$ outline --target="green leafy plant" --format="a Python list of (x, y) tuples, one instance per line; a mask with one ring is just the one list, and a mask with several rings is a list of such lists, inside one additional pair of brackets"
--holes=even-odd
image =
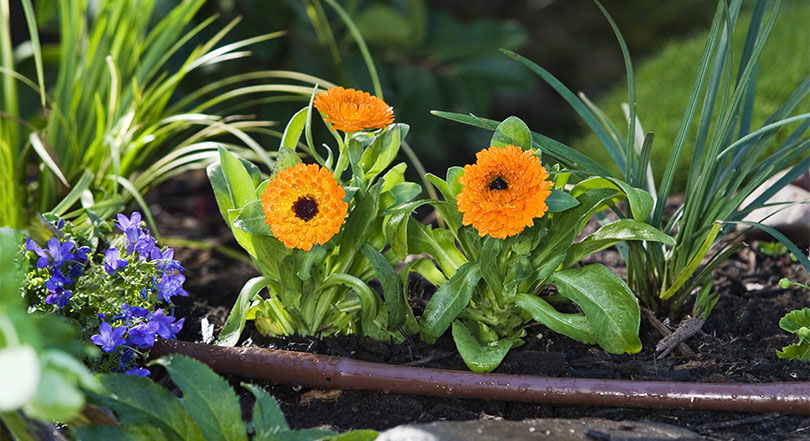
[[(459, 352), (471, 371), (489, 371), (497, 367), (510, 349), (521, 344), (525, 326), (533, 319), (553, 330), (585, 343), (596, 344), (611, 353), (636, 353), (642, 348), (638, 335), (640, 317), (638, 301), (623, 280), (601, 264), (574, 266), (590, 254), (624, 241), (647, 241), (675, 244), (671, 237), (642, 222), (652, 208), (652, 196), (617, 179), (593, 178), (580, 181), (568, 191), (564, 190), (569, 175), (556, 166), (552, 169), (553, 189), (546, 200), (548, 214), (535, 218), (527, 228), (502, 238), (497, 230), (511, 221), (507, 218), (520, 215), (520, 209), (501, 213), (495, 221), (494, 233), (481, 229), (487, 226), (462, 221), (460, 195), (466, 187), (460, 182), (473, 168), (449, 168), (446, 181), (434, 175), (427, 176), (444, 196), (444, 201), (415, 201), (394, 212), (386, 221), (385, 230), (393, 252), (402, 260), (409, 254), (432, 256), (441, 273), (429, 260), (411, 260), (402, 271), (403, 280), (412, 269), (439, 286), (420, 319), (420, 333), (426, 341), (434, 341), (452, 325), (452, 334)], [(490, 153), (500, 148), (530, 150), (532, 145), (529, 128), (516, 117), (510, 117), (498, 126), (492, 139)], [(475, 205), (488, 204), (493, 192), (519, 185), (529, 174), (510, 175), (513, 164), (504, 163), (483, 171), (489, 190), (470, 202)], [(635, 219), (623, 219), (608, 224), (576, 243), (575, 239), (592, 216), (626, 199)], [(417, 206), (432, 203), (448, 225), (447, 230), (423, 225), (409, 216)], [(575, 304), (581, 312), (560, 312), (555, 305)], [(540, 150), (533, 150), (527, 166), (539, 166)], [(544, 293), (544, 286), (556, 285), (558, 294)], [(524, 198), (539, 191), (535, 188), (527, 191)], [(475, 182), (467, 182), (468, 188), (475, 190)]]
[[(800, 341), (785, 347), (780, 351), (777, 351), (777, 356), (780, 358), (804, 361), (810, 361), (810, 308), (802, 308), (804, 309), (791, 311), (782, 318), (779, 323), (780, 328), (790, 333), (795, 334)], [(783, 289), (787, 289), (792, 286), (795, 286), (810, 290), (810, 286), (799, 282), (792, 281), (786, 278), (782, 278), (779, 282), (779, 286)]]
[(371, 441), (377, 437), (377, 433), (369, 430), (358, 430), (341, 434), (319, 429), (290, 430), (276, 400), (260, 387), (250, 384), (241, 384), (255, 396), (251, 419), (246, 425), (243, 421), (238, 398), (229, 384), (205, 365), (193, 359), (177, 355), (170, 355), (153, 361), (168, 371), (172, 381), (182, 391), (182, 400), (166, 389), (144, 378), (115, 374), (103, 374), (98, 379), (104, 389), (90, 394), (92, 403), (109, 408), (117, 415), (120, 425), (82, 425), (71, 429), (71, 433), (80, 441), (135, 440), (173, 439), (187, 441), (220, 440), (238, 441), (249, 439), (267, 441), (320, 440), (343, 441)]
[(23, 275), (17, 258), (22, 236), (5, 228), (0, 228), (0, 370), (3, 374), (0, 378), (0, 420), (15, 440), (25, 441), (34, 439), (28, 428), (27, 418), (47, 423), (54, 420), (68, 422), (78, 418), (86, 403), (84, 390), (100, 390), (101, 385), (80, 360), (84, 356), (95, 356), (99, 352), (92, 347), (76, 340), (74, 327), (63, 318), (54, 315), (38, 313), (28, 313), (21, 294)]
[[(91, 8), (88, 2), (58, 2), (59, 38), (56, 67), (45, 69), (49, 47), (40, 45), (32, 1), (23, 0), (36, 76), (33, 80), (17, 72), (11, 46), (9, 13), (3, 14), (0, 30), (0, 115), (0, 224), (20, 229), (36, 227), (36, 212), (86, 219), (88, 215), (105, 218), (121, 211), (133, 197), (141, 206), (153, 232), (158, 233), (141, 196), (148, 188), (185, 170), (204, 167), (217, 157), (220, 144), (272, 166), (272, 161), (252, 138), (258, 134), (280, 136), (267, 127), (270, 123), (243, 116), (220, 117), (217, 113), (235, 105), (248, 106), (257, 101), (251, 97), (272, 94), (276, 100), (305, 100), (313, 84), (329, 84), (306, 75), (281, 71), (257, 71), (215, 80), (185, 96), (178, 96), (177, 89), (187, 75), (220, 63), (250, 55), (246, 48), (280, 36), (281, 32), (265, 34), (217, 47), (239, 20), (233, 21), (193, 48), (191, 39), (209, 30), (214, 16), (193, 27), (192, 19), (205, 0), (183, 0), (159, 18), (153, 0), (100, 1)], [(32, 115), (21, 114), (19, 99), (31, 88), (40, 105)], [(28, 163), (39, 166), (34, 186), (29, 184)], [(8, 0), (1, 0), (3, 10), (8, 12)], [(78, 203), (86, 210), (70, 210)], [(289, 80), (306, 86), (283, 83)]]
[[(780, 2), (758, 1), (751, 19), (737, 70), (730, 36), (737, 23), (741, 1), (720, 1), (698, 67), (698, 72), (663, 175), (657, 182), (650, 167), (653, 138), (651, 132), (645, 135), (636, 111), (635, 76), (626, 44), (608, 12), (597, 2), (617, 36), (625, 60), (628, 88), (626, 122), (620, 124), (607, 119), (604, 112), (582, 95), (578, 96), (542, 67), (510, 51), (505, 53), (534, 72), (564, 98), (592, 130), (621, 171), (614, 176), (599, 163), (566, 145), (537, 133), (532, 133), (533, 144), (564, 165), (587, 176), (612, 176), (653, 195), (656, 204), (648, 217), (640, 220), (665, 233), (675, 235), (676, 245), (647, 241), (631, 242), (620, 249), (628, 265), (628, 282), (645, 306), (661, 314), (677, 316), (695, 288), (703, 285), (695, 302), (694, 315), (707, 317), (716, 300), (710, 287), (712, 270), (741, 247), (741, 243), (723, 240), (737, 223), (763, 229), (785, 245), (810, 272), (810, 262), (786, 237), (768, 226), (742, 220), (746, 213), (763, 206), (771, 196), (810, 167), (810, 138), (803, 136), (810, 125), (810, 114), (791, 115), (810, 90), (810, 76), (802, 82), (790, 98), (769, 117), (761, 127), (751, 130), (757, 77), (760, 69), (760, 56), (775, 21)], [(664, 211), (676, 175), (685, 173), (688, 177), (683, 203), (669, 218)], [(791, 164), (797, 164), (753, 203), (743, 206), (744, 199), (769, 178)], [(439, 116), (491, 130), (497, 129), (498, 122), (475, 117), (434, 111)], [(691, 132), (696, 132), (692, 157), (688, 171), (677, 167)], [(792, 124), (795, 130), (769, 155), (765, 150), (780, 128)], [(611, 210), (622, 219), (633, 218), (630, 205), (625, 208)]]
[[(342, 137), (332, 130), (338, 145), (336, 157), (330, 152), (325, 159), (316, 151), (311, 137), (312, 102), (291, 118), (284, 133), (271, 179), (267, 179), (255, 165), (221, 148), (219, 162), (208, 167), (208, 174), (222, 215), (240, 245), (246, 250), (263, 274), (245, 284), (220, 335), (219, 344), (235, 345), (247, 319), (253, 319), (261, 333), (273, 335), (326, 335), (357, 332), (383, 340), (403, 338), (397, 330), (402, 327), (415, 333), (416, 325), (405, 300), (407, 292), (391, 264), (390, 253), (382, 254), (386, 245), (382, 227), (385, 215), (411, 200), (421, 192), (421, 186), (404, 180), (405, 164), (401, 163), (389, 168), (399, 151), (409, 127), (401, 123), (386, 125), (377, 130), (346, 133)], [(303, 193), (281, 207), (283, 215), (303, 229), (312, 224), (319, 235), (322, 231), (317, 225), (331, 224), (340, 229), (336, 236), (325, 241), (313, 241), (302, 246), (278, 240), (284, 226), (274, 233), (269, 223), (268, 203), (262, 197), (273, 198), (287, 191)], [(297, 168), (306, 173), (318, 169), (319, 181), (334, 181), (334, 194), (345, 193), (341, 201), (314, 200), (305, 185), (285, 187), (288, 178), (279, 176)], [(307, 153), (318, 162), (304, 168), (296, 150), (301, 134), (305, 134)], [(384, 300), (367, 285), (377, 276), (383, 285)], [(287, 233), (306, 242), (308, 235), (294, 230)], [(309, 213), (296, 211), (299, 203), (311, 204)], [(269, 295), (265, 299), (258, 293), (266, 288)], [(347, 205), (342, 213), (337, 207)]]

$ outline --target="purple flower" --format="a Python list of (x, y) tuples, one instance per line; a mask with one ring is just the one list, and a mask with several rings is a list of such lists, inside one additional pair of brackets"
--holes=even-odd
[(75, 283), (81, 275), (83, 272), (83, 266), (80, 264), (76, 263), (70, 268), (67, 277), (71, 282), (71, 283)]
[(95, 344), (101, 347), (103, 351), (108, 353), (112, 351), (117, 347), (125, 343), (125, 341), (122, 337), (127, 329), (125, 326), (120, 326), (113, 329), (110, 324), (106, 322), (102, 322), (99, 329), (99, 333), (91, 336), (90, 340)]
[(156, 267), (159, 272), (173, 274), (176, 272), (182, 273), (185, 271), (180, 262), (173, 259), (174, 249), (169, 248), (161, 254), (159, 250), (157, 252), (153, 251), (151, 258), (154, 260), (158, 261)]
[(60, 219), (57, 221), (56, 228), (61, 231), (63, 228), (65, 224), (65, 220), (64, 219)]
[(140, 259), (144, 260), (152, 254), (155, 249), (159, 250), (156, 244), (156, 239), (150, 235), (148, 230), (141, 233), (136, 242), (134, 247), (136, 251), (140, 254)]
[(148, 316), (148, 311), (146, 308), (135, 306), (131, 306), (125, 303), (121, 305), (121, 309), (124, 314), (124, 318), (128, 319), (135, 318), (140, 318)]
[(38, 245), (33, 239), (29, 237), (26, 243), (26, 251), (32, 251), (39, 256), (37, 263), (37, 268), (45, 268), (48, 264), (48, 255), (45, 250), (38, 246)]
[(136, 366), (126, 371), (125, 374), (127, 375), (143, 377), (147, 377), (150, 375), (150, 371), (148, 369), (144, 368), (139, 368)]
[(45, 304), (56, 304), (60, 307), (65, 307), (68, 303), (69, 300), (72, 295), (72, 292), (68, 290), (64, 290), (63, 288), (57, 288), (52, 294), (48, 295), (45, 299)]
[(128, 341), (130, 345), (140, 349), (145, 349), (150, 348), (154, 345), (156, 332), (157, 332), (159, 325), (155, 322), (150, 321), (138, 324), (130, 329), (128, 335)]
[(171, 298), (176, 295), (184, 296), (188, 296), (188, 293), (181, 287), (185, 280), (185, 275), (179, 274), (171, 275), (165, 272), (158, 283), (157, 288), (159, 297), (168, 303), (171, 303)]
[(110, 248), (105, 252), (104, 267), (106, 272), (110, 275), (115, 274), (118, 269), (125, 267), (129, 264), (126, 259), (122, 259), (120, 255), (120, 251), (116, 248)]
[(47, 252), (50, 256), (51, 260), (51, 264), (53, 268), (58, 268), (66, 261), (72, 260), (75, 256), (70, 251), (74, 248), (75, 244), (70, 241), (64, 243), (60, 243), (59, 239), (55, 237), (51, 237), (47, 244)]
[(170, 327), (171, 339), (177, 338), (176, 337), (176, 335), (181, 331), (184, 324), (185, 318), (183, 318), (170, 325)]
[(151, 316), (150, 322), (158, 323), (157, 335), (164, 339), (174, 339), (176, 335), (182, 328), (184, 318), (176, 324), (175, 321), (175, 317), (164, 315), (163, 309), (159, 309)]
[(140, 235), (141, 214), (138, 212), (133, 212), (130, 218), (128, 218), (122, 214), (118, 214), (116, 226), (123, 232), (124, 232), (127, 238), (128, 244), (127, 252), (131, 254), (136, 243)]
[(90, 247), (86, 246), (81, 246), (83, 247), (78, 248), (74, 254), (75, 254), (75, 259), (79, 262), (83, 264), (87, 263), (88, 259), (87, 253), (90, 251)]
[(72, 284), (73, 282), (69, 277), (65, 277), (59, 269), (55, 269), (50, 279), (48, 279), (45, 283), (46, 288), (54, 294), (57, 290), (63, 289), (64, 286)]
[(99, 319), (104, 320), (106, 318), (106, 314), (104, 313), (98, 313), (97, 315)]
[(146, 288), (142, 288), (140, 292), (141, 296), (142, 296), (143, 300), (147, 300), (148, 298), (148, 292), (149, 292)]

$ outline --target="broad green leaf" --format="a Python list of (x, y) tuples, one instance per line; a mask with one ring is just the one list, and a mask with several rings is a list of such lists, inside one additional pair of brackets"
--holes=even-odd
[(496, 294), (500, 295), (503, 290), (503, 279), (500, 273), (498, 262), (503, 243), (502, 240), (487, 236), (484, 241), (480, 260), (481, 264), (481, 274), (487, 284)]
[(562, 313), (558, 311), (551, 305), (547, 302), (539, 297), (525, 294), (520, 294), (516, 296), (516, 305), (524, 310), (536, 321), (544, 325), (555, 332), (565, 335), (578, 341), (588, 344), (594, 344), (598, 342), (588, 320), (583, 314), (574, 314)]
[(621, 191), (628, 201), (633, 218), (637, 221), (644, 222), (648, 217), (653, 208), (654, 200), (650, 194), (644, 190), (632, 186), (621, 180), (613, 178), (591, 177), (576, 184), (571, 191), (571, 195), (575, 197), (588, 190), (612, 188)]
[(367, 170), (366, 175), (369, 180), (371, 180), (388, 167), (398, 154), (402, 142), (409, 130), (409, 126), (405, 124), (397, 123), (379, 135), (377, 137), (370, 148), (374, 148), (378, 143), (379, 147), (379, 153), (376, 157), (372, 166)]
[(241, 412), (238, 398), (229, 384), (206, 365), (194, 359), (180, 355), (168, 355), (155, 360), (156, 364), (162, 365), (169, 373), (173, 382), (182, 392), (182, 404), (197, 424), (207, 440), (223, 440), (234, 441), (247, 440), (245, 427), (241, 419)]
[(515, 116), (510, 116), (498, 125), (493, 134), (490, 145), (497, 147), (505, 147), (510, 145), (518, 147), (524, 150), (532, 148), (532, 141), (531, 132), (528, 126), (519, 118)]
[(297, 270), (296, 274), (300, 280), (305, 281), (310, 279), (312, 267), (316, 263), (321, 263), (326, 254), (326, 248), (321, 245), (316, 245), (308, 251), (298, 250), (295, 253)]
[(109, 408), (115, 412), (119, 419), (120, 423), (125, 425), (144, 423), (157, 426), (172, 438), (187, 441), (201, 441), (205, 439), (197, 425), (179, 399), (172, 394), (169, 390), (145, 378), (120, 374), (102, 374), (99, 379), (105, 389), (104, 395), (92, 395), (96, 404)]
[(569, 267), (589, 255), (623, 241), (641, 240), (664, 243), (671, 246), (675, 246), (675, 239), (648, 224), (629, 219), (622, 219), (615, 222), (602, 226), (599, 230), (588, 236), (578, 243), (574, 244), (569, 248), (567, 256), (562, 266)]
[(637, 299), (623, 280), (601, 264), (594, 264), (575, 269), (559, 271), (553, 274), (549, 280), (556, 285), (560, 294), (572, 300), (581, 308), (589, 322), (599, 345), (608, 352), (619, 354), (624, 353), (638, 353), (641, 349), (641, 342), (638, 336), (640, 321), (640, 311)]
[(418, 184), (410, 182), (402, 182), (390, 190), (395, 199), (393, 206), (398, 206), (410, 201), (422, 192), (422, 187)]
[(460, 313), (469, 303), (481, 277), (479, 263), (467, 263), (458, 268), (457, 272), (446, 283), (439, 287), (429, 301), (422, 316), (421, 327), (422, 332), (427, 340), (434, 340), (442, 335)]
[(381, 189), (382, 193), (389, 191), (397, 185), (404, 182), (404, 174), (407, 168), (407, 164), (403, 162), (398, 164), (390, 169), (382, 178), (383, 183)]
[(802, 308), (804, 309), (791, 311), (781, 318), (779, 322), (780, 328), (788, 332), (796, 334), (802, 327), (810, 328), (810, 308)]
[(254, 439), (267, 440), (272, 439), (272, 436), (280, 432), (288, 431), (289, 427), (276, 399), (262, 388), (252, 384), (242, 383), (241, 385), (252, 393), (255, 398), (252, 414), (255, 437)]
[(394, 331), (404, 323), (406, 316), (407, 299), (402, 290), (399, 277), (395, 270), (384, 256), (378, 251), (366, 243), (361, 249), (361, 251), (369, 261), (376, 274), (382, 286), (385, 303), (388, 315), (388, 329)]
[(408, 224), (411, 217), (411, 213), (417, 208), (423, 205), (433, 202), (429, 200), (419, 200), (406, 203), (399, 207), (388, 216), (384, 223), (384, 233), (395, 255), (400, 259), (404, 259), (409, 254), (408, 237)]
[(381, 183), (379, 182), (363, 193), (357, 192), (354, 198), (356, 202), (354, 207), (351, 210), (343, 227), (341, 244), (337, 259), (335, 266), (335, 272), (349, 269), (360, 247), (365, 241), (369, 233), (370, 228), (379, 210), (379, 200)]
[[(308, 107), (304, 107), (295, 114), (289, 121), (282, 136), (279, 152), (280, 157), (282, 149), (285, 148), (293, 152), (295, 151), (297, 145), (301, 135), (306, 125), (308, 114)], [(276, 162), (278, 168), (278, 158)]]
[(237, 343), (245, 324), (250, 304), (252, 300), (263, 288), (267, 286), (268, 280), (265, 276), (261, 276), (250, 279), (242, 288), (233, 307), (232, 308), (216, 342), (216, 345), (223, 346), (233, 346)]
[(783, 359), (799, 360), (800, 361), (810, 362), (810, 340), (803, 340), (801, 343), (788, 345), (790, 346), (783, 347), (781, 351), (777, 351), (778, 358)]
[(255, 186), (248, 171), (239, 159), (235, 155), (220, 146), (219, 150), (220, 162), (227, 183), (227, 187), (235, 208), (241, 208), (255, 200)]
[(804, 308), (800, 310), (795, 310), (790, 312), (780, 319), (779, 326), (784, 330), (794, 334), (799, 338), (799, 343), (793, 344), (783, 348), (781, 351), (777, 351), (777, 357), (785, 359), (791, 359), (803, 361), (810, 361), (810, 308)]
[(435, 229), (430, 226), (423, 226), (414, 219), (410, 219), (407, 224), (407, 242), (408, 250), (415, 254), (428, 253), (435, 259), (445, 276), (452, 277), (460, 266), (468, 261), (455, 245), (455, 239), (453, 235), (450, 231), (443, 229)]
[(453, 195), (456, 196), (463, 190), (463, 186), (460, 182), (460, 178), (463, 176), (464, 170), (462, 167), (455, 166), (448, 168), (446, 179), (447, 184), (448, 188)]
[(162, 439), (166, 439), (164, 434), (160, 430), (156, 428), (147, 437), (146, 434), (135, 431), (126, 426), (86, 425), (71, 428), (70, 433), (79, 441), (108, 441), (112, 440), (121, 441), (143, 441), (147, 439), (158, 441)]
[(233, 223), (235, 227), (249, 234), (263, 236), (273, 236), (270, 226), (266, 223), (266, 216), (263, 209), (261, 200), (254, 200), (243, 207), (238, 213)]
[(552, 213), (561, 212), (579, 205), (579, 203), (575, 197), (566, 192), (558, 190), (552, 190), (545, 202), (548, 207), (548, 213)]
[(490, 344), (482, 345), (470, 331), (464, 323), (456, 319), (452, 324), (452, 335), (458, 351), (468, 368), (474, 372), (489, 372), (497, 368), (512, 347), (515, 342), (514, 339), (504, 338)]

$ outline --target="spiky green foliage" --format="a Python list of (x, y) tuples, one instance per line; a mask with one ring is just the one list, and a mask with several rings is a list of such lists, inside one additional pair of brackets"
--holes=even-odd
[[(209, 85), (181, 98), (176, 94), (178, 86), (190, 73), (251, 54), (245, 48), (278, 37), (281, 33), (266, 34), (227, 44), (222, 43), (238, 18), (197, 45), (193, 42), (210, 30), (214, 16), (193, 27), (191, 22), (204, 0), (183, 0), (167, 12), (156, 10), (156, 0), (105, 0), (94, 2), (63, 0), (58, 2), (59, 42), (57, 47), (41, 47), (31, 0), (22, 0), (31, 39), (26, 43), (36, 68), (36, 78), (27, 78), (15, 70), (7, 12), (0, 28), (0, 115), (0, 224), (24, 229), (36, 211), (80, 215), (82, 211), (69, 211), (78, 202), (98, 217), (106, 217), (121, 209), (132, 198), (144, 205), (140, 195), (152, 186), (184, 170), (203, 167), (217, 155), (215, 141), (272, 165), (272, 160), (252, 137), (256, 133), (274, 134), (268, 123), (243, 116), (222, 117), (219, 112), (229, 106), (243, 112), (251, 100), (271, 97), (276, 100), (306, 99), (311, 93), (313, 84), (330, 85), (309, 76), (283, 71), (257, 71), (211, 81)], [(35, 90), (41, 104), (35, 115), (20, 115), (18, 99), (24, 87)], [(37, 163), (36, 185), (28, 186), (26, 170), (29, 163)], [(56, 53), (56, 65), (43, 69), (45, 53)], [(8, 0), (0, 0), (0, 12), (8, 11)]]

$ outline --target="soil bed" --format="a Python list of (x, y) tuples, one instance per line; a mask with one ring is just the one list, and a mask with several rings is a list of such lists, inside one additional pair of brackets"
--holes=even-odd
[[(643, 319), (640, 334), (645, 348), (636, 355), (613, 355), (552, 332), (540, 325), (531, 328), (523, 346), (512, 350), (496, 372), (502, 373), (567, 377), (729, 383), (749, 383), (810, 380), (810, 363), (779, 360), (775, 351), (793, 342), (793, 336), (779, 329), (778, 321), (786, 312), (810, 305), (810, 293), (797, 289), (781, 290), (777, 283), (782, 276), (806, 282), (807, 276), (801, 267), (786, 257), (770, 257), (753, 250), (742, 250), (715, 272), (714, 288), (721, 296), (703, 330), (686, 342), (697, 355), (687, 358), (676, 353), (657, 361), (653, 349), (661, 336)], [(576, 418), (583, 417), (662, 422), (693, 430), (711, 439), (734, 440), (778, 440), (810, 437), (810, 418), (784, 415), (654, 409), (580, 407), (432, 397), (357, 391), (322, 391), (299, 387), (259, 383), (278, 399), (291, 426), (301, 428), (326, 425), (339, 430), (366, 428), (381, 430), (405, 423), (496, 418), (512, 420), (549, 417)], [(202, 323), (207, 322), (218, 333), (242, 284), (257, 273), (248, 265), (214, 252), (178, 248), (176, 254), (187, 269), (186, 289), (191, 295), (177, 313), (188, 316), (180, 340), (203, 342)], [(249, 322), (239, 344), (335, 355), (372, 362), (467, 370), (448, 334), (430, 346), (417, 340), (396, 345), (350, 336), (315, 339), (298, 337), (272, 338), (262, 337)], [(197, 198), (161, 198), (162, 207), (173, 207), (155, 219), (173, 224), (159, 225), (162, 236), (211, 240), (237, 249), (204, 191)], [(420, 282), (411, 286), (411, 300), (417, 315), (433, 291)], [(252, 408), (252, 395), (237, 385), (246, 379), (232, 377), (228, 378), (239, 391), (245, 413)], [(614, 260), (609, 252), (600, 256), (610, 267)], [(193, 178), (181, 184), (195, 186)]]

